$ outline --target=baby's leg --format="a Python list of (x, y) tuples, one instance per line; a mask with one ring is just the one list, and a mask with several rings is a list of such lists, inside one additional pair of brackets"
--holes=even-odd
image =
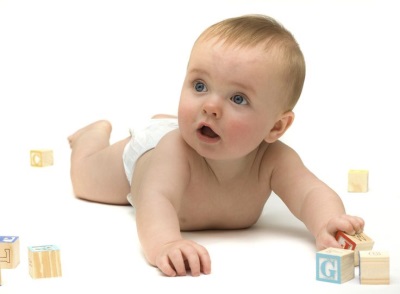
[(109, 142), (112, 128), (110, 122), (102, 120), (91, 124), (79, 130), (72, 135), (68, 137), (71, 148), (71, 179), (74, 192), (77, 197), (91, 201), (113, 204), (128, 204), (126, 197), (130, 190), (130, 186), (125, 174), (122, 158), (122, 154), (125, 146), (129, 141), (129, 137), (112, 145)]

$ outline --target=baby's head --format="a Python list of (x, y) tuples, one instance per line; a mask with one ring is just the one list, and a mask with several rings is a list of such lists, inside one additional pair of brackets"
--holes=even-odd
[(265, 54), (273, 54), (275, 60), (279, 63), (281, 70), (281, 77), (285, 86), (282, 89), (281, 98), (285, 100), (283, 106), (286, 111), (292, 110), (296, 104), (301, 94), (305, 78), (305, 61), (301, 50), (293, 35), (274, 19), (270, 17), (262, 15), (245, 15), (243, 16), (226, 19), (211, 26), (202, 33), (196, 41), (194, 46), (201, 42), (213, 39), (228, 46), (243, 48), (252, 48), (258, 46), (263, 46)]
[(283, 135), (293, 122), (294, 116), (293, 109), (301, 93), (305, 76), (305, 62), (301, 51), (293, 36), (276, 21), (266, 16), (249, 15), (240, 17), (227, 19), (213, 25), (204, 31), (195, 42), (190, 57), (181, 93), (178, 111), (179, 126), (180, 132), (185, 141), (202, 156), (207, 158), (224, 159), (240, 158), (255, 150), (262, 142), (273, 143)]

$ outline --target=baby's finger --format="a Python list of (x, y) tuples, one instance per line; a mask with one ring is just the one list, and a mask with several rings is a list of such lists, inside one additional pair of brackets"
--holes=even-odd
[(359, 217), (355, 216), (351, 216), (349, 221), (351, 222), (356, 233), (358, 234), (363, 232), (365, 223), (363, 219)]
[(338, 217), (331, 219), (327, 224), (326, 229), (329, 234), (333, 236), (334, 235), (335, 235), (337, 231), (346, 231), (346, 232), (353, 229), (351, 224), (349, 222), (345, 217)]
[(172, 267), (169, 259), (168, 256), (163, 256), (159, 258), (158, 258), (156, 262), (156, 266), (166, 275), (172, 277), (176, 276), (176, 272), (174, 268)]
[(357, 222), (353, 217), (346, 215), (341, 215), (343, 216), (333, 218), (329, 221), (326, 228), (328, 232), (332, 235), (336, 234), (337, 231), (342, 231), (348, 233), (346, 234), (354, 235), (357, 231), (362, 229), (362, 223), (358, 220)]
[(171, 263), (173, 268), (174, 268), (177, 275), (182, 276), (186, 275), (186, 268), (184, 258), (180, 249), (175, 249), (170, 252), (169, 257), (170, 263)]
[(188, 266), (191, 271), (192, 276), (199, 276), (201, 267), (200, 265), (200, 261), (199, 257), (195, 248), (191, 246), (186, 246), (181, 248), (183, 256), (185, 257), (186, 261)]
[(211, 259), (208, 252), (204, 249), (204, 252), (199, 253), (200, 260), (201, 264), (201, 271), (205, 274), (210, 274), (211, 272)]
[(363, 231), (364, 225), (364, 221), (362, 218), (354, 216), (346, 215), (342, 218), (348, 223), (344, 225), (340, 230), (350, 235), (353, 235), (357, 233), (361, 233)]
[(320, 237), (317, 241), (317, 249), (318, 251), (321, 250), (331, 247), (335, 248), (339, 248), (341, 247), (339, 243), (332, 235), (328, 234), (325, 235)]

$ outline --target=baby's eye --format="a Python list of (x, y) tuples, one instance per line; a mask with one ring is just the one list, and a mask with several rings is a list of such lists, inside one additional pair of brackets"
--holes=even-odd
[(194, 87), (195, 91), (199, 92), (203, 92), (207, 91), (207, 87), (206, 86), (203, 82), (198, 81), (194, 83)]
[(231, 97), (231, 101), (235, 103), (235, 104), (244, 105), (248, 104), (248, 101), (241, 95), (237, 94)]

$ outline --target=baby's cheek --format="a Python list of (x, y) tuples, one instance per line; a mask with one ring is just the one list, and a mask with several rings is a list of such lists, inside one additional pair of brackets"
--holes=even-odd
[(253, 126), (244, 124), (241, 122), (235, 122), (235, 121), (229, 123), (229, 131), (230, 137), (236, 141), (240, 142), (243, 144), (249, 144), (254, 141), (258, 143), (259, 144), (260, 139), (258, 137), (260, 136), (258, 130)]

